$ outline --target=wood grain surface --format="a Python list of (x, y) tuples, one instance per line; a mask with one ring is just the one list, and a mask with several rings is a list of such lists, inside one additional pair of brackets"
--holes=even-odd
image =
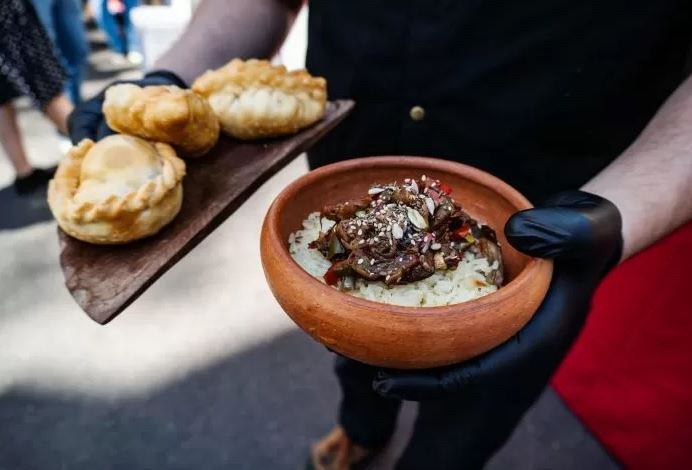
[(325, 117), (319, 122), (295, 135), (280, 139), (257, 142), (244, 142), (222, 137), (216, 147), (205, 157), (187, 161), (187, 174), (184, 180), (184, 198), (181, 210), (173, 222), (153, 237), (124, 245), (93, 245), (76, 240), (58, 229), (61, 249), (60, 262), (68, 289), (76, 301), (89, 316), (98, 323), (105, 324), (120, 313), (170, 268), (234, 212), (264, 182), (294, 158), (314, 144), (348, 115), (353, 107), (353, 102), (344, 100), (329, 103)]

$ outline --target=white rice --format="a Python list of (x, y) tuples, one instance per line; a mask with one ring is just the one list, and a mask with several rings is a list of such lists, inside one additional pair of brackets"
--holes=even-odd
[[(497, 290), (496, 285), (486, 285), (485, 276), (498, 267), (496, 260), (491, 266), (485, 258), (476, 258), (467, 251), (456, 269), (435, 272), (432, 276), (412, 283), (390, 286), (380, 281), (375, 282), (357, 278), (354, 289), (346, 292), (352, 295), (374, 301), (395, 305), (421, 307), (441, 306), (458, 303), (484, 296)], [(319, 212), (312, 212), (303, 223), (303, 229), (289, 235), (289, 250), (291, 255), (298, 264), (310, 274), (324, 282), (323, 276), (332, 264), (318, 250), (309, 248), (308, 244), (318, 238), (320, 232), (328, 229), (334, 222), (325, 218), (320, 219)]]

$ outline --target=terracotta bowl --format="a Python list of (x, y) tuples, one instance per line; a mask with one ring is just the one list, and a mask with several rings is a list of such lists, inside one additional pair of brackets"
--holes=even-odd
[[(538, 308), (547, 291), (552, 273), (552, 262), (525, 256), (511, 247), (504, 237), (503, 228), (509, 217), (518, 210), (532, 207), (527, 199), (509, 185), (485, 172), (465, 165), (437, 159), (402, 156), (364, 158), (340, 162), (314, 170), (298, 179), (283, 190), (270, 207), (263, 224), (261, 236), (261, 259), (269, 286), (282, 308), (298, 325), (316, 340), (338, 353), (371, 365), (404, 369), (427, 368), (457, 363), (487, 351), (507, 340), (525, 325)], [(365, 194), (372, 183), (399, 180), (424, 174), (437, 178), (452, 187), (454, 197), (470, 215), (488, 224), (496, 230), (504, 256), (506, 275), (505, 285), (496, 292), (475, 300), (443, 307), (401, 307), (360, 299), (339, 291), (308, 274), (291, 257), (288, 250), (288, 234), (302, 227), (301, 223), (309, 213), (320, 210), (323, 205), (357, 197)]]

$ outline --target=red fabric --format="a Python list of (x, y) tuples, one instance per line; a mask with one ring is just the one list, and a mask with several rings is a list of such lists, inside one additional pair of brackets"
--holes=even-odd
[(608, 450), (629, 469), (692, 469), (692, 222), (688, 224), (661, 241), (622, 264), (605, 279), (595, 297), (593, 307), (584, 330), (553, 379), (553, 385), (568, 405)]

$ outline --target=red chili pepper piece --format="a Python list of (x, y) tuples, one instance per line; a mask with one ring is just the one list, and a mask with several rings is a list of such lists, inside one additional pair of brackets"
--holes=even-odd
[(337, 262), (330, 267), (324, 275), (323, 277), (327, 285), (335, 285), (339, 282), (340, 277), (336, 270)]
[(452, 188), (448, 185), (444, 183), (440, 182), (439, 185), (440, 190), (443, 192), (448, 195), (452, 193)]
[(465, 224), (460, 227), (456, 229), (452, 232), (452, 238), (456, 241), (464, 240), (466, 237), (470, 232), (470, 226), (466, 224)]

